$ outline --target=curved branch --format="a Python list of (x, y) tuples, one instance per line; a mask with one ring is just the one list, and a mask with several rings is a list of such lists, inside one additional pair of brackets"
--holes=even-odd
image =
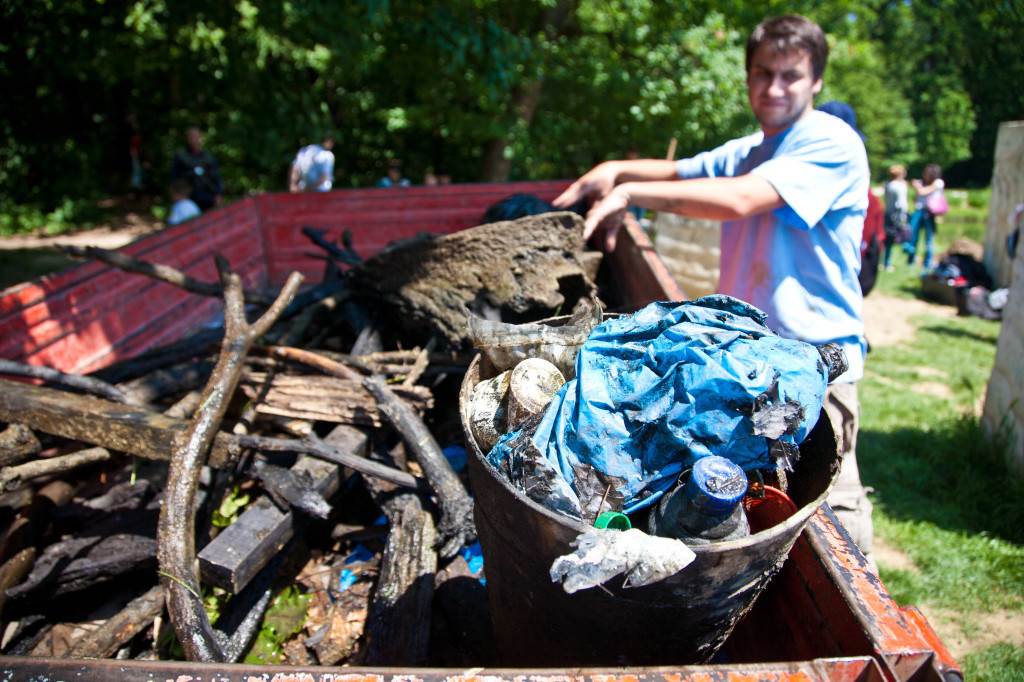
[(226, 261), (218, 256), (217, 263), (224, 292), (226, 333), (217, 363), (200, 401), (200, 407), (187, 432), (178, 442), (173, 453), (159, 521), (157, 556), (165, 590), (170, 618), (188, 659), (193, 661), (224, 662), (227, 656), (217, 639), (199, 597), (195, 544), (195, 496), (202, 467), (239, 380), (245, 356), (256, 339), (269, 328), (294, 296), (302, 280), (301, 274), (293, 273), (270, 308), (251, 326), (244, 318), (244, 298), (240, 277), (229, 271)]
[[(71, 256), (79, 258), (89, 258), (103, 262), (123, 271), (142, 275), (171, 284), (195, 294), (212, 297), (221, 297), (224, 293), (222, 286), (212, 283), (200, 281), (173, 267), (138, 259), (118, 251), (89, 246), (61, 245), (60, 249)], [(258, 292), (245, 292), (246, 297), (252, 302), (266, 305), (270, 303), (270, 298)]]

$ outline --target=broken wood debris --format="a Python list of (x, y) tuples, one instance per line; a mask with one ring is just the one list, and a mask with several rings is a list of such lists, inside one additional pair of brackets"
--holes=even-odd
[[(472, 498), (438, 446), (462, 440), (452, 398), (471, 357), (439, 331), (450, 319), (416, 336), (364, 283), (383, 263), (362, 264), (349, 243), (312, 231), (308, 236), (329, 254), (328, 280), (302, 293), (287, 285), (279, 299), (243, 291), (240, 280), (219, 261), (220, 284), (197, 283), (174, 270), (97, 253), (89, 255), (205, 295), (224, 296), (226, 328), (207, 329), (84, 377), (32, 374), (43, 386), (0, 380), (0, 491), (19, 514), (0, 545), (0, 617), (6, 624), (2, 653), (157, 658), (183, 654), (191, 660), (236, 661), (249, 649), (274, 593), (295, 580), (311, 598), (303, 631), (279, 645), (282, 659), (297, 664), (429, 665), (440, 660), (494, 660), (490, 639), (463, 635), (445, 644), (431, 640), (432, 633), (476, 630), (486, 609), (484, 588), (462, 569), (458, 582), (443, 578), (465, 562), (458, 554), (475, 536)], [(564, 252), (515, 284), (528, 290), (546, 267), (546, 283), (535, 297), (521, 290), (505, 303), (507, 274), (474, 271), (480, 279), (470, 307), (509, 311), (518, 320), (539, 302), (562, 298), (565, 281), (577, 277), (579, 258)], [(421, 311), (448, 309), (443, 259), (453, 257), (462, 242), (445, 245), (440, 256), (420, 242), (440, 279), (432, 295), (425, 279), (419, 292), (439, 297), (433, 304), (420, 300)], [(320, 557), (321, 575), (295, 578), (306, 552)], [(474, 583), (439, 607), (434, 585)], [(268, 312), (251, 326), (245, 319), (244, 302), (256, 299)], [(221, 616), (212, 621), (202, 607), (216, 596)], [(469, 280), (453, 273), (468, 264), (457, 259), (448, 275), (465, 285)], [(553, 241), (569, 245), (582, 240), (560, 233)], [(538, 318), (555, 312), (539, 306)]]
[[(276, 374), (270, 379), (265, 391), (255, 403), (257, 413), (326, 422), (378, 427), (384, 423), (379, 409), (371, 394), (363, 385), (361, 376), (353, 380), (321, 375)], [(423, 414), (433, 406), (432, 393), (427, 387), (406, 385), (394, 387), (395, 392), (419, 414)], [(246, 372), (241, 387), (246, 396), (255, 400), (268, 378), (268, 374), (257, 372)]]
[[(293, 512), (280, 509), (267, 498), (260, 498), (250, 505), (239, 518), (199, 552), (200, 569), (204, 581), (235, 593), (241, 591), (258, 571), (304, 526), (304, 520)], [(308, 475), (312, 480), (312, 490), (328, 499), (337, 490), (340, 478), (338, 465), (308, 457), (300, 458), (291, 469)], [(366, 435), (350, 427), (338, 426), (325, 438), (324, 445), (359, 456), (366, 447)]]
[(8, 466), (17, 464), (30, 456), (40, 451), (41, 445), (35, 434), (24, 424), (12, 423), (0, 433), (0, 466)]
[[(149, 409), (116, 403), (91, 396), (73, 394), (57, 390), (0, 379), (0, 421), (21, 422), (35, 430), (119, 451), (151, 458), (168, 459), (175, 441), (188, 427), (188, 422), (167, 417)], [(212, 466), (222, 466), (236, 457), (237, 451), (224, 434), (217, 438), (210, 456)]]
[(413, 666), (425, 665), (429, 649), (430, 613), (438, 560), (436, 545), (437, 535), (433, 518), (424, 508), (421, 498), (413, 492), (398, 490), (385, 482), (371, 481), (367, 483), (374, 498), (382, 508), (389, 521), (389, 530), (381, 561), (376, 589), (369, 607), (366, 628), (367, 645), (363, 663), (369, 665), (395, 664)]
[(455, 555), (463, 545), (471, 543), (477, 538), (473, 517), (473, 501), (423, 421), (379, 378), (372, 377), (364, 380), (364, 385), (374, 397), (384, 415), (401, 436), (421, 467), (435, 494), (442, 511), (442, 516), (437, 528), (442, 545), (439, 551), (442, 557), (448, 559)]

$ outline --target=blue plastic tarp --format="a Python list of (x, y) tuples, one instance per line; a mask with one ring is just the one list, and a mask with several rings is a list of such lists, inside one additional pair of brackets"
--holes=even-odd
[[(815, 346), (777, 336), (764, 326), (765, 316), (760, 310), (729, 296), (715, 295), (684, 303), (653, 303), (633, 315), (605, 321), (593, 330), (576, 358), (576, 378), (566, 383), (553, 399), (532, 438), (533, 445), (571, 486), (582, 463), (606, 475), (620, 478), (624, 512), (628, 513), (647, 506), (673, 485), (680, 473), (700, 458), (712, 454), (726, 457), (746, 470), (775, 467), (775, 456), (769, 451), (773, 439), (796, 447), (814, 426), (820, 412), (828, 380), (828, 369)], [(504, 437), (487, 458), (496, 465), (507, 454), (501, 449), (512, 440)]]

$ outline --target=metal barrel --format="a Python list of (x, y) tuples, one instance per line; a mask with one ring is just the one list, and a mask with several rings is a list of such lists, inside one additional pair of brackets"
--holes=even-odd
[(560, 584), (551, 581), (548, 570), (556, 557), (573, 552), (572, 541), (585, 530), (585, 525), (541, 506), (516, 490), (487, 463), (470, 430), (470, 395), (481, 378), (481, 358), (477, 355), (467, 371), (460, 392), (460, 414), (470, 455), (469, 476), (475, 499), (475, 520), (483, 552), (489, 604), (503, 666), (642, 665), (704, 663), (710, 660), (779, 569), (811, 516), (825, 499), (838, 471), (836, 438), (825, 412), (800, 448), (800, 457), (789, 477), (789, 494), (799, 509), (780, 524), (741, 539), (694, 547), (695, 561), (675, 575), (646, 587), (624, 588), (617, 578), (601, 586), (566, 595)]

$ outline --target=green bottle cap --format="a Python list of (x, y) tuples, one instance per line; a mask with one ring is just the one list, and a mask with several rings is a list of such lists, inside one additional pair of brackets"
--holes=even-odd
[(611, 511), (606, 511), (599, 514), (594, 523), (594, 527), (599, 529), (628, 530), (632, 528), (629, 517), (619, 512)]

